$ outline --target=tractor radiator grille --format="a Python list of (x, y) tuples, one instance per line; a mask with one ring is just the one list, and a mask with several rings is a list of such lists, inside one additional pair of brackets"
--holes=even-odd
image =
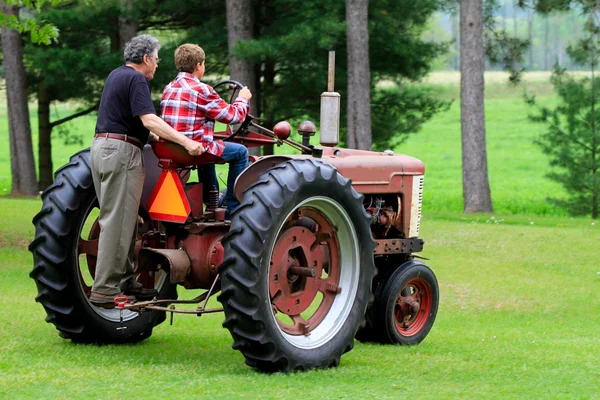
[(422, 208), (424, 176), (420, 175), (421, 176), (413, 176), (413, 187), (411, 203), (411, 214), (409, 232), (409, 238), (418, 237), (421, 217)]

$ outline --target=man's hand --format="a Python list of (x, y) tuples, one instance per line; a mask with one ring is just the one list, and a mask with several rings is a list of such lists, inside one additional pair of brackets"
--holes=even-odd
[(200, 142), (195, 141), (191, 139), (189, 139), (185, 141), (184, 147), (188, 152), (190, 155), (195, 156), (200, 155), (204, 152), (204, 148)]
[(150, 131), (157, 135), (161, 138), (178, 144), (184, 147), (191, 156), (201, 155), (204, 151), (204, 148), (201, 143), (193, 140), (178, 132), (159, 117), (154, 114), (142, 114), (140, 118), (144, 126)]
[(151, 132), (150, 131), (148, 142), (156, 142), (160, 140), (159, 136)]
[(246, 100), (250, 100), (252, 98), (252, 94), (246, 85), (240, 90), (239, 95), (240, 97), (244, 97)]

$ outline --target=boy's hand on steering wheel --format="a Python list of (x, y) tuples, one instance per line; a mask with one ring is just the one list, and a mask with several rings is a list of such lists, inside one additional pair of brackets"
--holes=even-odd
[(250, 100), (252, 98), (252, 94), (248, 88), (247, 86), (244, 86), (240, 91), (238, 95), (239, 96), (245, 98), (246, 100)]

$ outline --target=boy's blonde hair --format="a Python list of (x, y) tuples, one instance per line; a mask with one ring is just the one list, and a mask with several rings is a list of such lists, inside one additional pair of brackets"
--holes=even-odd
[(174, 57), (175, 65), (178, 71), (191, 73), (195, 70), (196, 64), (202, 64), (205, 60), (205, 53), (203, 49), (199, 46), (195, 44), (191, 44), (187, 43), (180, 46), (175, 50)]

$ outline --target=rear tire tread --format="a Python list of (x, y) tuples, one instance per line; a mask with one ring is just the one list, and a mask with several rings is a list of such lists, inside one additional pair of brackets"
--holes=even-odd
[(37, 232), (29, 247), (34, 259), (34, 266), (29, 275), (36, 283), (38, 294), (35, 300), (43, 306), (47, 314), (46, 321), (55, 325), (61, 337), (82, 343), (124, 343), (137, 342), (151, 336), (152, 327), (164, 320), (165, 316), (155, 312), (139, 316), (123, 324), (128, 328), (120, 331), (114, 329), (117, 324), (105, 319), (96, 313), (88, 302), (79, 284), (77, 246), (86, 208), (96, 201), (89, 159), (89, 148), (73, 155), (68, 163), (55, 172), (55, 181), (42, 195), (43, 205), (40, 212), (32, 219)]

